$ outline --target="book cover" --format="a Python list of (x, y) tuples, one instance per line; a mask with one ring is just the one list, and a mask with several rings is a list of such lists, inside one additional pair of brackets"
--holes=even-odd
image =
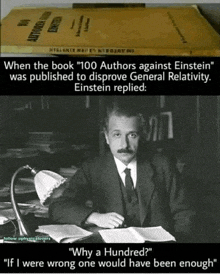
[(211, 26), (201, 14), (195, 6), (174, 6), (170, 7), (132, 8), (79, 8), (75, 9), (65, 8), (15, 8), (1, 21), (1, 53), (21, 53), (67, 55), (88, 56), (111, 55), (149, 55), (194, 56), (220, 56), (220, 36)]

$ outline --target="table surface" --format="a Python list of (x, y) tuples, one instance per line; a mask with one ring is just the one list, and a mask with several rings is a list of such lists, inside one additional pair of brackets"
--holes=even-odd
[[(31, 213), (25, 216), (22, 216), (25, 223), (28, 227), (30, 230), (32, 235), (31, 237), (41, 236), (45, 236), (45, 234), (37, 233), (35, 231), (38, 227), (38, 226), (51, 224), (50, 220), (47, 218), (43, 218), (35, 217), (33, 213)], [(9, 238), (9, 237), (13, 238), (17, 238), (19, 237), (19, 233), (17, 224), (16, 220), (12, 220), (12, 222), (9, 222), (3, 225), (0, 225), (0, 239)], [(78, 240), (74, 242), (76, 243), (103, 243), (103, 242), (102, 238), (98, 232), (98, 230), (101, 228), (97, 228), (94, 227), (89, 229), (88, 230), (94, 233), (92, 235)], [(48, 241), (44, 241), (44, 242), (49, 243), (55, 243), (57, 242), (52, 239)], [(10, 241), (3, 241), (6, 242), (11, 242), (22, 243), (22, 241), (18, 240), (12, 241), (8, 240)]]

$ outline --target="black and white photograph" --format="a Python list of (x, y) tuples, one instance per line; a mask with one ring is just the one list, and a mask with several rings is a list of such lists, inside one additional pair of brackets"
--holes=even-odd
[(2, 250), (0, 258), (1, 273), (136, 273), (220, 273), (219, 245), (220, 241), (220, 31), (220, 1), (206, 2), (177, 1), (173, 3), (156, 1), (91, 2), (77, 1), (6, 1), (1, 2), (0, 143), (0, 246)]

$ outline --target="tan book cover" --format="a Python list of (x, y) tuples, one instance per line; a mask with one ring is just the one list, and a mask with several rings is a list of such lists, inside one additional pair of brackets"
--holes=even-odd
[(79, 8), (75, 9), (65, 8), (15, 8), (1, 21), (1, 52), (6, 53), (25, 53), (79, 55), (157, 55), (202, 56), (220, 56), (220, 36), (199, 12), (196, 6), (178, 7), (170, 7), (134, 8)]

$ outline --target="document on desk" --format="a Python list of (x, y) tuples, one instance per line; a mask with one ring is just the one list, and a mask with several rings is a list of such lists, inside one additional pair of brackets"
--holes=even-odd
[(176, 241), (174, 237), (168, 232), (160, 226), (156, 226), (158, 227), (148, 227), (144, 228), (136, 227), (123, 228), (115, 229), (109, 229), (99, 230), (99, 232), (101, 236), (106, 243), (143, 243), (147, 241), (154, 242), (159, 242)]
[[(15, 214), (13, 209), (12, 206), (11, 202), (0, 202), (0, 225), (2, 225), (10, 221), (11, 220), (15, 219)], [(34, 206), (30, 204), (22, 203), (18, 203), (19, 208), (22, 214), (22, 215), (26, 215), (26, 214), (34, 212)]]
[(35, 231), (37, 232), (44, 233), (48, 235), (57, 242), (62, 243), (71, 243), (89, 236), (93, 234), (93, 233), (83, 229), (75, 225), (45, 225), (43, 226), (39, 226), (39, 228)]

